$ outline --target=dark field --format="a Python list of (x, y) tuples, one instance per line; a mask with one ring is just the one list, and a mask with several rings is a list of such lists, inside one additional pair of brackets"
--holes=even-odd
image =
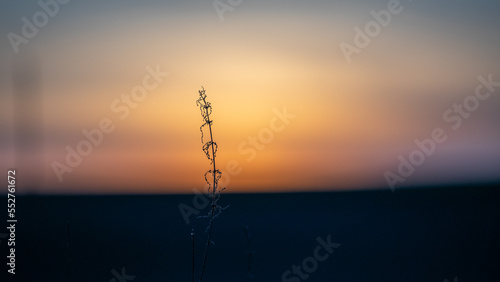
[[(308, 274), (307, 281), (419, 281), (440, 282), (458, 277), (458, 281), (500, 281), (500, 190), (492, 186), (396, 190), (393, 194), (390, 190), (358, 192), (282, 194), (223, 194), (221, 204), (230, 206), (215, 222), (213, 236), (215, 243), (210, 250), (205, 281), (247, 281), (248, 250), (244, 227), (248, 225), (251, 233), (250, 246), (254, 252), (251, 263), (252, 281), (281, 281), (284, 272), (304, 261), (316, 269)], [(21, 196), (17, 198), (16, 261), (15, 280), (6, 271), (7, 242), (5, 237), (0, 244), (2, 269), (1, 281), (66, 281), (68, 259), (67, 240), (67, 220), (70, 220), (70, 281), (191, 281), (191, 245), (190, 232), (193, 227), (196, 233), (197, 275), (200, 270), (203, 246), (206, 241), (205, 227), (208, 220), (191, 217), (191, 224), (187, 225), (177, 207), (181, 202), (192, 206), (193, 196), (134, 195), (130, 196)], [(342, 244), (323, 261), (311, 262), (319, 237), (326, 241), (329, 235), (332, 242)], [(118, 279), (111, 271), (122, 272), (123, 267), (127, 275), (135, 276), (134, 280)], [(304, 281), (291, 273), (288, 281)], [(328, 253), (322, 249), (323, 259)], [(3, 227), (1, 233), (7, 233)]]

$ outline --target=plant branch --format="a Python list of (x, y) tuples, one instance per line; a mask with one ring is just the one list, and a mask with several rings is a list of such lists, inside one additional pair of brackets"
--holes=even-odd
[[(211, 209), (209, 217), (208, 236), (206, 244), (202, 267), (199, 281), (202, 281), (206, 265), (207, 258), (210, 245), (212, 242), (212, 230), (215, 212), (217, 206), (217, 202), (218, 194), (217, 196), (218, 172), (216, 168), (216, 144), (213, 140), (212, 123), (214, 122), (210, 119), (210, 115), (212, 112), (211, 104), (208, 102), (206, 100), (205, 90), (204, 89), (198, 93), (200, 93), (200, 97), (198, 101), (202, 110), (202, 115), (204, 118), (205, 123), (201, 126), (200, 130), (206, 125), (208, 125), (210, 136), (210, 140), (207, 144), (211, 147), (211, 151), (212, 153), (211, 158), (207, 151), (208, 151), (208, 147), (204, 146), (204, 151), (206, 152), (207, 156), (212, 162), (213, 168), (211, 171), (213, 177), (213, 181), (211, 193)], [(203, 131), (202, 133), (202, 141), (203, 139)]]

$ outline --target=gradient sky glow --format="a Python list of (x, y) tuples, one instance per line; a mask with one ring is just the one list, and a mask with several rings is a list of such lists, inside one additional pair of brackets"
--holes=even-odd
[[(401, 186), (487, 182), (500, 180), (500, 89), (489, 98), (455, 131), (442, 117), (445, 111), (475, 91), (478, 76), (492, 74), (495, 81), (500, 81), (500, 33), (500, 3), (496, 1), (400, 1), (404, 8), (359, 55), (353, 55), (351, 64), (347, 62), (338, 44), (344, 41), (352, 45), (356, 26), (361, 27), (373, 19), (369, 11), (385, 9), (389, 1), (244, 1), (220, 20), (211, 1), (73, 1), (61, 6), (59, 11), (16, 55), (7, 36), (10, 31), (20, 34), (24, 17), (30, 18), (41, 9), (35, 1), (4, 1), (0, 17), (0, 169), (17, 168), (21, 172), (19, 182), (27, 193), (186, 193), (203, 188), (203, 174), (210, 166), (201, 149), (199, 129), (202, 120), (195, 102), (203, 85), (213, 106), (214, 135), (219, 147), (217, 161), (223, 171), (230, 160), (238, 163), (242, 173), (230, 177), (228, 192), (260, 192), (387, 188), (383, 172), (397, 169), (399, 155), (407, 156), (415, 147), (413, 139), (429, 138), (434, 127), (443, 128), (449, 137)], [(65, 173), (60, 183), (50, 165), (55, 161), (65, 163), (66, 146), (74, 147), (84, 137), (80, 131), (96, 128), (103, 117), (111, 119), (115, 128), (71, 173)], [(113, 101), (142, 83), (148, 66), (170, 73), (123, 121), (111, 108)], [(268, 126), (274, 116), (273, 109), (284, 109), (297, 116), (248, 162), (249, 154), (243, 154), (237, 148)], [(26, 79), (27, 90), (14, 83), (16, 75)]]

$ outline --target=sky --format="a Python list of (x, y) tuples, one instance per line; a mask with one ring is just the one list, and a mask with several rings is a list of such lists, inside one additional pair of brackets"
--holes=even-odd
[(17, 169), (20, 193), (48, 194), (127, 193), (188, 193), (205, 189), (203, 174), (212, 167), (202, 150), (199, 127), (203, 123), (196, 101), (203, 85), (212, 107), (214, 141), (219, 145), (216, 162), (228, 192), (277, 192), (391, 189), (422, 186), (496, 182), (500, 180), (500, 126), (500, 87), (494, 83), (500, 80), (500, 33), (500, 3), (496, 1), (316, 1), (279, 0), (271, 1), (84, 1), (3, 1), (0, 15), (0, 170)]

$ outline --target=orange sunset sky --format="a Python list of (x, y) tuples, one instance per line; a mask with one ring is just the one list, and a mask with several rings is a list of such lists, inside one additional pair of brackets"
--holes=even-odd
[[(211, 1), (73, 1), (60, 6), (57, 14), (15, 53), (7, 35), (10, 31), (21, 34), (23, 16), (29, 19), (42, 8), (36, 3), (5, 3), (1, 13), (0, 70), (0, 169), (18, 168), (21, 193), (190, 193), (194, 189), (203, 189), (203, 173), (211, 167), (201, 148), (199, 127), (203, 121), (195, 102), (203, 85), (213, 107), (214, 137), (219, 146), (217, 161), (219, 169), (226, 171), (227, 192), (267, 192), (388, 188), (383, 172), (397, 170), (400, 155), (407, 156), (415, 149), (414, 139), (430, 138), (433, 128), (442, 128), (449, 138), (400, 186), (489, 182), (500, 180), (500, 131), (499, 126), (500, 89), (494, 93), (455, 130), (443, 118), (443, 113), (475, 92), (480, 74), (500, 81), (499, 36), (498, 32), (500, 4), (493, 1), (401, 1), (403, 12), (392, 16), (391, 23), (348, 63), (339, 45), (343, 42), (353, 44), (356, 26), (362, 28), (374, 18), (369, 11), (387, 9), (387, 1), (245, 1), (224, 14), (222, 21)], [(60, 182), (53, 163), (66, 164), (67, 146), (75, 149), (84, 136), (81, 131), (98, 128), (102, 119), (109, 119), (113, 128), (71, 172), (64, 173)], [(130, 95), (134, 88), (143, 85), (145, 79), (152, 90), (132, 106), (121, 100), (122, 95)], [(152, 72), (148, 68), (169, 74), (156, 80), (145, 78)], [(295, 117), (284, 122), (275, 112), (284, 110)], [(255, 136), (259, 145), (250, 145)]]

